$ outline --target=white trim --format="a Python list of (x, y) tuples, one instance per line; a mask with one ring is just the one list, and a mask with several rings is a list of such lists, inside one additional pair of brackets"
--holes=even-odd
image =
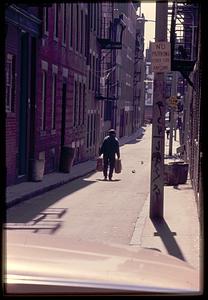
[[(57, 87), (57, 73), (55, 72), (53, 72), (52, 79), (52, 93), (51, 110), (51, 128), (52, 130), (56, 129), (56, 121), (54, 124), (54, 117), (56, 114), (55, 99)], [(53, 64), (52, 66), (54, 66)], [(56, 81), (55, 79), (56, 77)], [(55, 89), (56, 86), (56, 90)], [(55, 84), (56, 82), (56, 85)]]
[[(46, 32), (46, 9), (48, 9), (48, 7), (44, 7), (44, 15), (43, 19), (44, 19), (43, 23), (44, 31), (44, 35), (48, 36), (49, 35), (49, 31), (47, 30)], [(49, 21), (49, 18), (48, 19)]]
[(47, 128), (44, 128), (44, 122), (45, 106), (45, 95), (47, 88), (46, 86), (45, 88), (45, 82), (47, 82), (46, 79), (47, 73), (46, 75), (47, 70), (43, 69), (42, 70), (42, 88), (41, 103), (42, 110), (41, 111), (41, 130), (45, 130)]
[(58, 73), (58, 66), (53, 64), (52, 65), (52, 72), (56, 74)]
[(58, 41), (58, 37), (55, 35), (56, 27), (56, 16), (58, 5), (58, 3), (55, 3), (54, 6), (54, 24), (53, 39), (56, 41)]
[(68, 69), (63, 67), (62, 71), (62, 75), (63, 77), (68, 78)]
[(43, 60), (41, 60), (41, 69), (45, 71), (48, 71), (48, 62), (47, 62)]
[[(67, 34), (67, 7), (68, 7), (67, 3), (62, 3), (62, 46), (66, 46)], [(64, 22), (64, 11), (66, 14), (65, 24)], [(64, 36), (64, 29), (65, 31), (65, 41), (63, 40)], [(65, 6), (65, 11), (64, 9)]]

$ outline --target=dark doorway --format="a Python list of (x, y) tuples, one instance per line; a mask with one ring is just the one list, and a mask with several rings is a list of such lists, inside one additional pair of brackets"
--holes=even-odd
[(66, 118), (66, 80), (64, 79), (62, 86), (62, 114), (61, 131), (61, 149), (64, 146), (65, 142), (65, 134)]
[(34, 158), (35, 152), (35, 120), (36, 100), (37, 90), (36, 81), (37, 75), (36, 71), (37, 49), (37, 45), (36, 38), (32, 36), (31, 41), (31, 52), (30, 56), (31, 66), (31, 70), (30, 91), (30, 102), (28, 108), (28, 117), (29, 115), (28, 122), (28, 128), (30, 128), (29, 137), (29, 168), (28, 172), (30, 178), (31, 177), (33, 172), (32, 168), (32, 164), (35, 157)]
[(20, 88), (19, 111), (19, 143), (18, 148), (19, 146), (18, 153), (19, 153), (18, 160), (18, 176), (21, 177), (25, 176), (27, 172), (27, 138), (28, 130), (27, 126), (28, 118), (27, 120), (28, 106), (27, 108), (28, 100), (28, 78), (29, 72), (28, 68), (29, 48), (29, 38), (28, 33), (22, 33), (21, 36), (21, 54), (20, 77)]

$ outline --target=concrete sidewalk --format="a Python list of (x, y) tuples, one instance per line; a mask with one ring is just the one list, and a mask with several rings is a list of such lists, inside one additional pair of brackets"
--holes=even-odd
[[(20, 202), (31, 198), (39, 195), (62, 185), (76, 179), (89, 174), (96, 170), (96, 159), (92, 160), (89, 160), (85, 162), (72, 166), (71, 173), (65, 173), (55, 172), (48, 174), (44, 175), (43, 180), (39, 182), (25, 182), (7, 187), (6, 190), (6, 207), (10, 207)], [(120, 146), (122, 146), (131, 141), (137, 138), (141, 138), (145, 130), (144, 128), (140, 128), (136, 133), (128, 137), (124, 137), (119, 140)]]
[[(151, 220), (149, 216), (150, 208), (150, 195), (147, 197), (142, 210), (137, 220), (131, 241), (131, 245), (140, 245), (141, 247), (152, 248), (166, 254), (172, 255), (184, 261), (186, 261), (198, 271), (199, 277), (195, 279), (201, 282), (200, 277), (202, 274), (203, 269), (202, 244), (203, 246), (200, 230), (200, 226), (196, 201), (189, 177), (186, 184), (182, 184), (175, 187), (173, 186), (164, 186), (164, 201), (163, 220)], [(179, 145), (178, 141), (173, 141), (173, 158), (176, 153), (176, 149)], [(168, 139), (165, 142), (165, 154), (168, 154)], [(168, 157), (168, 161), (176, 159)]]

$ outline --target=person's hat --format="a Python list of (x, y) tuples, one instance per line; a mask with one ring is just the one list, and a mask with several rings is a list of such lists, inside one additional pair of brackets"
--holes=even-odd
[(109, 134), (116, 134), (116, 131), (114, 129), (110, 129), (109, 132)]

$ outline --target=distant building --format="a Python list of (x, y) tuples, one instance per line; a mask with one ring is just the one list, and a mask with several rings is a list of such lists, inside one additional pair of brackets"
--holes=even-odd
[(148, 48), (147, 50), (146, 48), (145, 66), (145, 120), (149, 122), (153, 121), (152, 120), (153, 101), (154, 82), (154, 74), (151, 70), (151, 57), (150, 48)]

